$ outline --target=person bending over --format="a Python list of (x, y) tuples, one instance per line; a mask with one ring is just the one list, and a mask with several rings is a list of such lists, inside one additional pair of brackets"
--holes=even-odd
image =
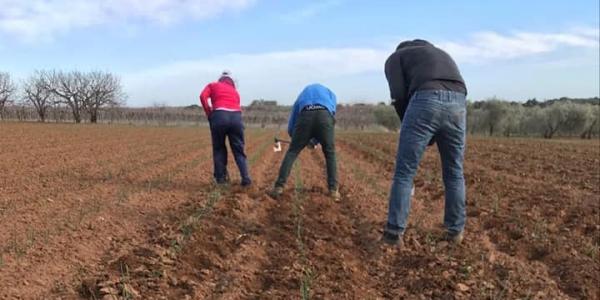
[(241, 178), (241, 185), (245, 187), (250, 186), (252, 182), (248, 172), (247, 159), (244, 150), (245, 145), (244, 138), (244, 126), (242, 120), (242, 116), (240, 102), (240, 97), (236, 89), (235, 83), (231, 76), (230, 72), (224, 70), (217, 82), (210, 83), (205, 87), (200, 96), (200, 100), (209, 122), (210, 126), (213, 152), (214, 172), (214, 178), (217, 184), (225, 184), (229, 182), (229, 176), (227, 170), (227, 149), (225, 141), (228, 137), (231, 149), (234, 155), (235, 161), (239, 169)]
[(445, 201), (444, 224), (447, 230), (447, 239), (456, 243), (462, 242), (466, 217), (465, 200), (465, 184), (463, 172), (463, 161), (466, 138), (466, 86), (455, 62), (447, 53), (424, 40), (403, 41), (385, 63), (385, 73), (395, 109), (402, 122), (398, 145), (395, 170), (389, 200), (387, 224), (384, 229), (383, 240), (390, 244), (400, 244), (407, 224), (411, 201), (411, 191), (415, 174), (420, 160), (428, 143), (437, 143), (442, 163), (442, 171), (445, 190)]
[(288, 178), (293, 165), (300, 152), (308, 145), (315, 145), (319, 142), (326, 160), (327, 182), (330, 196), (337, 202), (340, 198), (338, 187), (336, 169), (336, 159), (334, 138), (334, 134), (336, 105), (336, 96), (331, 90), (320, 84), (311, 84), (303, 89), (293, 106), (288, 125), (288, 133), (291, 137), (291, 142), (280, 167), (279, 174), (273, 189), (268, 194), (277, 200), (283, 193), (283, 188)]

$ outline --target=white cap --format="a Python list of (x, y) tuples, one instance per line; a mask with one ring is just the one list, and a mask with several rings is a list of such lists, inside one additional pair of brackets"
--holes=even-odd
[(221, 75), (222, 76), (232, 77), (231, 75), (231, 71), (227, 70), (224, 70)]

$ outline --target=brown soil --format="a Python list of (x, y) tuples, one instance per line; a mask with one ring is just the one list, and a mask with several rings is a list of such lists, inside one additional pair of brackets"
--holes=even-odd
[(393, 134), (338, 133), (338, 174), (343, 199), (336, 203), (326, 196), (324, 160), (319, 150), (303, 150), (282, 199), (275, 201), (264, 194), (271, 188), (284, 154), (271, 151), (273, 131), (247, 131), (247, 150), (255, 185), (249, 189), (241, 189), (234, 162), (230, 157), (230, 174), (234, 176), (231, 186), (214, 186), (211, 181), (212, 167), (209, 132), (203, 128), (148, 128), (1, 123), (0, 172), (0, 298), (127, 299), (283, 299), (307, 297), (322, 299), (472, 298), (483, 299), (526, 298), (576, 298), (599, 299), (600, 191), (600, 143), (596, 141), (547, 141), (528, 139), (469, 139), (465, 167), (468, 192), (468, 218), (464, 245), (453, 246), (441, 240), (444, 191), (436, 146), (428, 148), (415, 181), (416, 191), (403, 249), (394, 249), (378, 243), (387, 213), (387, 198), (393, 172), (397, 136)]

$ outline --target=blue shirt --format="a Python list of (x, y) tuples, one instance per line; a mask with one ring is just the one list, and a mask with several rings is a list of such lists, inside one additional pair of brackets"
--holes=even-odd
[(304, 107), (311, 105), (320, 105), (324, 107), (334, 116), (335, 116), (337, 102), (336, 95), (328, 88), (320, 84), (311, 84), (304, 88), (304, 89), (300, 94), (295, 102), (289, 119), (288, 128), (288, 134), (292, 136), (297, 117)]

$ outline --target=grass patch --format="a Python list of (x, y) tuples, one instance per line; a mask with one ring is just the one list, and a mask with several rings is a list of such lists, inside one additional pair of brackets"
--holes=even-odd
[(491, 196), (492, 200), (492, 204), (491, 211), (494, 216), (498, 215), (500, 208), (500, 199), (498, 195), (495, 194)]
[(256, 161), (258, 158), (262, 157), (262, 156), (267, 149), (272, 145), (272, 140), (270, 139), (265, 139), (267, 140), (260, 145), (258, 150), (254, 151), (254, 153), (249, 157), (248, 162), (249, 165), (253, 165)]
[(121, 292), (123, 299), (128, 299), (126, 300), (132, 299), (134, 298), (134, 294), (129, 290), (128, 285), (130, 278), (129, 266), (125, 263), (121, 263), (120, 265), (121, 273), (120, 279), (121, 287)]
[(182, 236), (182, 240), (173, 240), (171, 243), (171, 249), (176, 252), (180, 252), (184, 244), (198, 228), (200, 222), (210, 213), (211, 213), (215, 205), (221, 198), (226, 191), (227, 191), (228, 187), (224, 186), (220, 186), (216, 185), (211, 191), (208, 196), (207, 202), (202, 206), (195, 210), (185, 221), (180, 227), (180, 232)]
[[(40, 241), (47, 242), (50, 234), (48, 230), (43, 230), (37, 231), (33, 228), (29, 227), (25, 233), (24, 236), (20, 237), (15, 233), (13, 232), (10, 237), (6, 246), (4, 247), (3, 252), (10, 253), (14, 254), (17, 257), (21, 257), (25, 255), (29, 249), (33, 247), (36, 242)], [(0, 261), (0, 268), (3, 264), (3, 261)], [(3, 258), (0, 255), (0, 260)]]
[(342, 161), (346, 164), (348, 164), (351, 166), (352, 174), (354, 174), (356, 178), (360, 178), (362, 180), (366, 180), (368, 186), (375, 187), (374, 193), (378, 196), (384, 198), (388, 198), (388, 189), (383, 187), (380, 181), (366, 172), (355, 163), (355, 160), (350, 160), (346, 159), (345, 155), (338, 151), (338, 155), (340, 158), (340, 164)]
[(364, 144), (360, 141), (358, 141), (353, 138), (344, 138), (343, 141), (354, 149), (359, 151), (365, 155), (369, 156), (374, 159), (382, 163), (387, 163), (395, 161), (395, 155), (391, 155), (377, 148)]
[(592, 260), (597, 261), (599, 256), (599, 244), (587, 243), (584, 248), (583, 251), (584, 254), (592, 259)]
[(315, 277), (314, 272), (310, 266), (307, 256), (306, 247), (303, 241), (303, 228), (302, 207), (304, 200), (302, 178), (300, 172), (300, 160), (298, 160), (294, 169), (295, 180), (294, 191), (294, 203), (293, 210), (296, 226), (296, 239), (298, 250), (300, 255), (302, 270), (302, 274), (300, 280), (300, 294), (302, 299), (310, 299), (310, 293), (312, 284)]

